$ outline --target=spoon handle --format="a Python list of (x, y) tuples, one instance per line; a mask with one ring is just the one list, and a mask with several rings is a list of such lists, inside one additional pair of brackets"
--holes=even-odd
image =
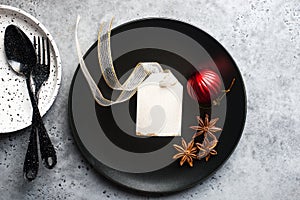
[[(34, 114), (32, 116), (32, 125), (31, 130), (28, 147), (27, 150), (23, 167), (23, 171), (24, 177), (25, 178), (30, 181), (34, 180), (36, 177), (38, 172), (39, 164), (38, 154), (37, 139), (37, 133), (35, 116)], [(29, 83), (26, 78), (26, 81), (28, 91), (30, 95), (31, 102), (32, 100), (31, 96), (32, 90), (30, 86), (30, 81)], [(33, 113), (35, 111), (33, 108)]]
[(49, 137), (46, 129), (42, 120), (42, 118), (39, 111), (36, 100), (31, 88), (30, 83), (30, 78), (26, 78), (26, 81), (27, 87), (31, 101), (33, 109), (33, 126), (35, 126), (38, 130), (38, 131), (40, 146), (41, 157), (46, 168), (51, 169), (56, 165), (57, 161), (56, 151), (55, 150)]
[(23, 172), (24, 176), (27, 180), (31, 181), (35, 179), (37, 175), (39, 166), (38, 152), (37, 143), (37, 137), (36, 128), (33, 124), (32, 126), (31, 133), (30, 135), (28, 147), (25, 157), (25, 159), (23, 167)]

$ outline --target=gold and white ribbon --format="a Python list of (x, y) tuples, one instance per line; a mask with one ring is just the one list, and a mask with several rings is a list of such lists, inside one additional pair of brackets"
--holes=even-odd
[[(99, 64), (103, 77), (105, 81), (109, 87), (115, 90), (120, 90), (121, 92), (115, 101), (110, 100), (104, 97), (101, 92), (97, 85), (90, 74), (86, 66), (84, 61), (82, 52), (79, 44), (78, 35), (78, 27), (80, 19), (78, 15), (75, 32), (75, 37), (76, 45), (80, 66), (85, 77), (89, 85), (91, 91), (95, 100), (99, 105), (104, 106), (108, 106), (126, 101), (130, 99), (136, 92), (139, 85), (152, 73), (162, 73), (160, 72), (172, 73), (168, 70), (163, 70), (160, 64), (156, 62), (142, 62), (137, 64), (126, 81), (122, 84), (120, 83), (115, 71), (113, 64), (111, 53), (110, 42), (110, 38), (113, 19), (110, 23), (102, 23), (98, 35), (98, 42), (97, 47)], [(175, 83), (171, 80), (166, 82), (167, 81), (160, 82), (160, 87), (166, 87), (171, 86)]]

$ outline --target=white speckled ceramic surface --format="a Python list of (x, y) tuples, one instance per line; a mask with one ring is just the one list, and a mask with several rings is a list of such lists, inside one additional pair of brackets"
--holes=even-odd
[(48, 37), (51, 43), (51, 62), (50, 75), (48, 81), (45, 82), (40, 91), (39, 96), (39, 107), (41, 115), (45, 114), (51, 106), (57, 95), (60, 84), (61, 76), (61, 64), (59, 54), (56, 46), (50, 34), (41, 23), (32, 16), (19, 9), (7, 6), (0, 6), (0, 101), (0, 133), (13, 132), (25, 128), (31, 124), (32, 108), (26, 85), (25, 78), (22, 76), (16, 74), (7, 63), (4, 48), (4, 38), (5, 30), (8, 25), (13, 24), (17, 26), (23, 30), (29, 38), (33, 41), (33, 36), (37, 36)]

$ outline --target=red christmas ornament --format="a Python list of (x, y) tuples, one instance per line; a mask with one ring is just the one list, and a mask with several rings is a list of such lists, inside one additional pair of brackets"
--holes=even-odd
[(211, 103), (211, 101), (212, 101), (218, 97), (221, 91), (221, 87), (222, 83), (221, 79), (219, 75), (213, 71), (209, 69), (204, 69), (200, 71), (193, 74), (189, 79), (187, 83), (187, 89), (188, 93), (193, 99), (198, 101), (199, 103), (203, 105), (207, 105)]

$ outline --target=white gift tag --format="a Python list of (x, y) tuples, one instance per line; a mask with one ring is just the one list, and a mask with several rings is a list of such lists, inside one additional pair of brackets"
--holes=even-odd
[(170, 71), (166, 70), (165, 72), (155, 73), (150, 74), (148, 78), (138, 87), (137, 94), (137, 107), (136, 130), (136, 135), (145, 136), (181, 136), (182, 107), (183, 89), (182, 85)]

